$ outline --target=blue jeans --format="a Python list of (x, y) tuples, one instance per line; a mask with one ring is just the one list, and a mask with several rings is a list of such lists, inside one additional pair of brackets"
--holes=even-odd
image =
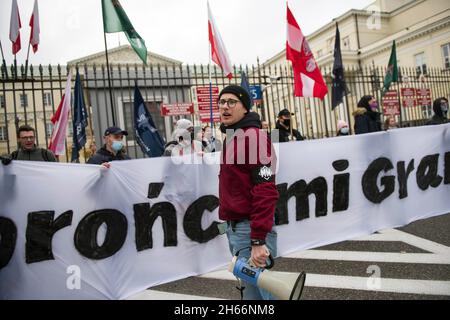
[[(238, 258), (243, 258), (247, 261), (251, 257), (250, 228), (250, 222), (247, 220), (237, 224), (234, 229), (229, 225), (227, 230), (227, 234), (230, 250), (233, 256), (240, 250)], [(275, 300), (275, 297), (265, 290), (254, 286), (242, 280), (242, 284), (245, 288), (243, 291), (243, 300)], [(277, 234), (274, 226), (271, 232), (266, 235), (266, 245), (274, 259), (277, 253)]]

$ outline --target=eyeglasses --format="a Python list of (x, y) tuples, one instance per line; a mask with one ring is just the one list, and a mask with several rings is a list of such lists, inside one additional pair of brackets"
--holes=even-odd
[(239, 100), (231, 99), (226, 100), (224, 99), (220, 99), (218, 105), (222, 108), (227, 104), (229, 108), (234, 108), (238, 102), (240, 102)]
[(35, 136), (29, 136), (27, 137), (20, 137), (21, 140), (29, 141), (33, 141), (35, 138)]

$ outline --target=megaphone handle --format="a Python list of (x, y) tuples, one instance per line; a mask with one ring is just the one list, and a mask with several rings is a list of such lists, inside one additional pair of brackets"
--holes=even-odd
[(274, 260), (271, 254), (270, 253), (269, 258), (270, 264), (266, 265), (265, 269), (271, 269), (274, 265)]
[[(269, 269), (273, 268), (274, 264), (275, 263), (273, 258), (271, 254), (269, 252), (269, 256), (268, 258), (270, 263), (264, 267), (266, 268), (264, 269)], [(249, 247), (245, 247), (240, 249), (236, 252), (235, 256), (238, 257), (240, 252), (241, 251), (245, 249), (251, 249), (250, 245)], [(249, 260), (250, 262), (250, 259)]]

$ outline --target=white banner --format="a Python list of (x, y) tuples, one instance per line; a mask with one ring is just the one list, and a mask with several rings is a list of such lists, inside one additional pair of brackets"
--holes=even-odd
[[(92, 165), (13, 161), (11, 165), (0, 167), (0, 299), (123, 299), (152, 286), (212, 271), (227, 265), (231, 259), (225, 234), (219, 236), (216, 225), (218, 209), (218, 164), (175, 164), (169, 157), (128, 161), (114, 162), (109, 170)], [(276, 215), (280, 255), (285, 255), (300, 249), (307, 249), (370, 234), (381, 229), (401, 226), (417, 220), (450, 212), (450, 124), (396, 130), (373, 134), (280, 144), (278, 149), (279, 169), (277, 180), (280, 196)]]

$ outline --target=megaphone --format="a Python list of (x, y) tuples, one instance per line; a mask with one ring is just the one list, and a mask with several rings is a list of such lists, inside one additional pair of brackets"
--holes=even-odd
[(305, 272), (295, 273), (288, 273), (272, 271), (249, 265), (244, 259), (239, 259), (238, 256), (234, 256), (229, 266), (228, 271), (233, 273), (237, 277), (253, 285), (266, 290), (276, 297), (281, 300), (300, 300), (306, 278)]

